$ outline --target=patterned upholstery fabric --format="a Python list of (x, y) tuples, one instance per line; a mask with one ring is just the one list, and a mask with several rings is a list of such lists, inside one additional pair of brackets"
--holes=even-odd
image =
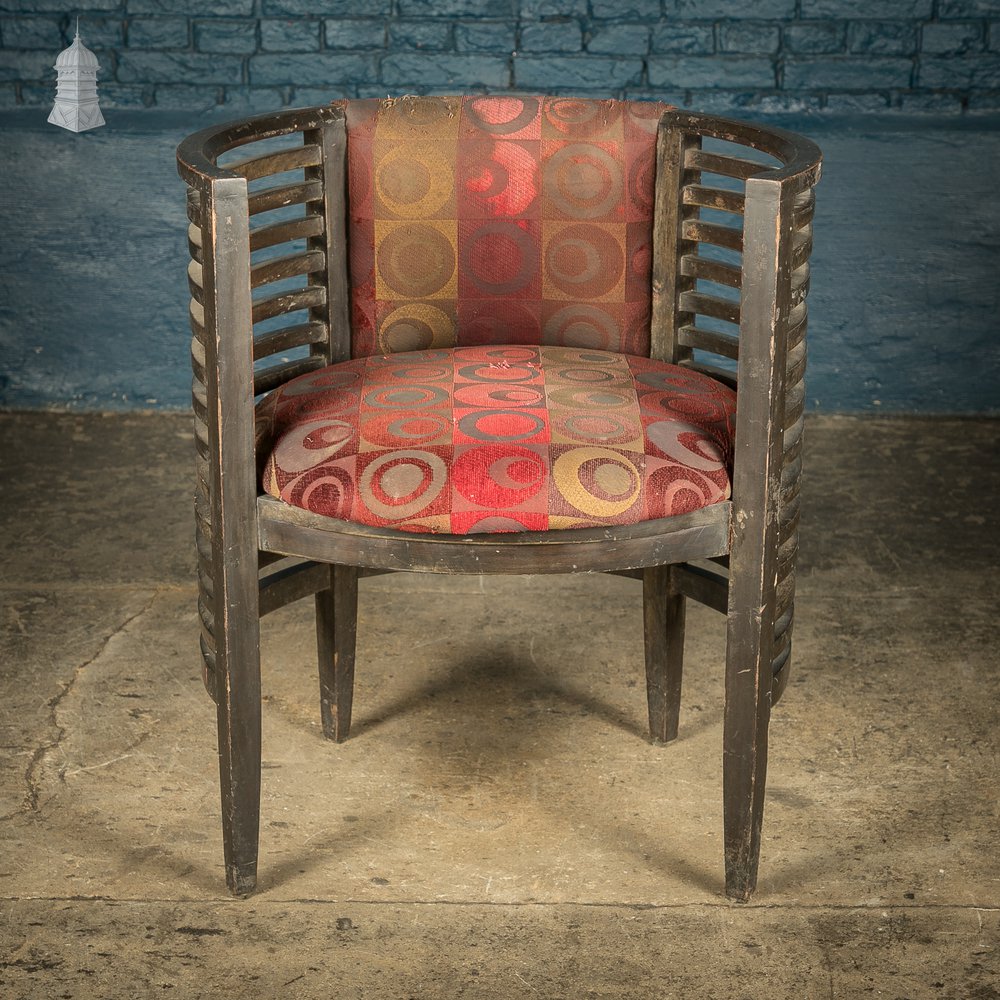
[(353, 357), (422, 349), (489, 344), (545, 344), (597, 348), (637, 355), (649, 354), (650, 264), (656, 125), (668, 104), (501, 96), (458, 98), (418, 97), (344, 102), (348, 133)]
[(294, 379), (264, 398), (258, 407), (258, 445), (267, 460), (262, 479), (265, 491), (294, 505), (329, 517), (417, 532), (464, 533), (555, 529), (638, 522), (691, 511), (728, 498), (735, 393), (704, 375), (650, 359), (588, 349), (545, 346), (481, 346), (368, 357), (340, 363)]

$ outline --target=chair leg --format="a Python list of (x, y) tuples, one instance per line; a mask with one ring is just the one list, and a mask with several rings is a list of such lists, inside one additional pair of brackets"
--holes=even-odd
[(316, 617), (322, 726), (325, 737), (338, 743), (346, 740), (350, 731), (353, 696), (357, 619), (358, 575), (356, 567), (332, 566), (330, 570), (330, 588), (316, 594)]
[(256, 886), (259, 828), (261, 768), (261, 695), (259, 649), (259, 626), (256, 601), (250, 607), (241, 609), (238, 616), (227, 615), (220, 639), (216, 662), (219, 675), (217, 710), (224, 851), (227, 883), (233, 895), (244, 896), (250, 894)]
[(768, 735), (772, 691), (771, 670), (774, 594), (763, 587), (755, 600), (736, 603), (731, 598), (728, 625), (723, 760), (726, 895), (737, 901), (747, 902), (756, 888), (760, 848), (767, 763)]
[(682, 679), (685, 614), (684, 596), (671, 590), (670, 566), (647, 567), (643, 573), (643, 601), (646, 679), (650, 737), (655, 742), (668, 742), (677, 738)]

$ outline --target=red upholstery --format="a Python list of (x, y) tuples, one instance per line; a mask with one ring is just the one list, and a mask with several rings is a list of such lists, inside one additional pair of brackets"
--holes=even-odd
[(338, 364), (294, 379), (265, 398), (258, 407), (259, 449), (268, 457), (262, 480), (265, 491), (290, 503), (330, 517), (418, 532), (457, 533), (535, 530), (632, 523), (691, 511), (728, 498), (735, 393), (706, 376), (665, 363), (617, 353), (562, 347), (504, 346), (434, 350), (364, 358)]
[(349, 233), (353, 313), (352, 356), (485, 344), (549, 344), (596, 348), (638, 355), (649, 354), (650, 255), (657, 122), (667, 104), (502, 96), (456, 98), (420, 97), (345, 102), (349, 155)]

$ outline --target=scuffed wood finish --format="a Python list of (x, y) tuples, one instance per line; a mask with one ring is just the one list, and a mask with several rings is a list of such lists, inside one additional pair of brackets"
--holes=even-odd
[(307, 141), (315, 142), (322, 150), (322, 163), (305, 172), (309, 180), (321, 182), (325, 193), (324, 201), (310, 207), (311, 211), (322, 212), (323, 233), (310, 239), (310, 248), (323, 247), (327, 264), (322, 279), (327, 294), (322, 317), (330, 334), (325, 351), (315, 346), (312, 353), (322, 354), (329, 364), (350, 359), (350, 297), (348, 275), (346, 190), (347, 186), (347, 139), (344, 119), (340, 119), (319, 130), (306, 134)]
[(286, 504), (268, 495), (258, 498), (260, 545), (266, 550), (336, 564), (450, 574), (602, 572), (673, 563), (728, 551), (729, 503), (722, 502), (688, 514), (631, 525), (567, 531), (531, 532), (463, 536), (420, 534), (335, 520)]
[(249, 231), (246, 182), (239, 178), (214, 178), (202, 193), (207, 202), (203, 222), (205, 266), (206, 370), (206, 411), (208, 430), (215, 671), (226, 876), (230, 890), (238, 896), (252, 891), (256, 883), (260, 785), (261, 722), (256, 522), (256, 469), (253, 434), (252, 355)]
[[(258, 617), (310, 594), (315, 598), (323, 734), (338, 742), (346, 738), (351, 724), (359, 577), (400, 570), (445, 573), (607, 572), (642, 581), (649, 730), (654, 741), (672, 741), (678, 734), (686, 599), (696, 600), (727, 615), (726, 699), (723, 740), (726, 893), (736, 900), (748, 900), (757, 880), (771, 706), (787, 681), (791, 647), (804, 395), (806, 304), (819, 152), (812, 143), (782, 130), (683, 112), (667, 112), (659, 125), (653, 236), (650, 356), (700, 370), (738, 389), (732, 499), (691, 514), (628, 526), (473, 536), (421, 535), (324, 518), (259, 493), (253, 444), (253, 396), (350, 354), (346, 167), (347, 145), (342, 107), (322, 107), (283, 112), (207, 129), (184, 141), (178, 151), (179, 171), (188, 184), (192, 390), (197, 457), (196, 526), (202, 652), (206, 684), (218, 706), (225, 854), (229, 886), (240, 895), (253, 889), (256, 869), (260, 771), (260, 699)], [(219, 157), (235, 149), (282, 136), (294, 144), (219, 167)], [(257, 214), (299, 206), (299, 218), (249, 226)], [(250, 254), (303, 240), (307, 242), (258, 262)], [(254, 325), (287, 314), (287, 325), (254, 335)], [(266, 285), (288, 278), (304, 285), (266, 295)], [(273, 174), (292, 171), (276, 185), (263, 186)], [(287, 351), (308, 355), (282, 360)]]
[(352, 712), (357, 622), (358, 570), (350, 566), (333, 566), (328, 568), (330, 587), (316, 594), (316, 618), (320, 687), (321, 717), (324, 735), (329, 739), (339, 743), (347, 739), (350, 729)]
[(685, 611), (684, 596), (671, 586), (672, 567), (667, 565), (645, 568), (643, 575), (643, 604), (646, 682), (650, 737), (655, 742), (665, 743), (677, 738), (681, 696)]

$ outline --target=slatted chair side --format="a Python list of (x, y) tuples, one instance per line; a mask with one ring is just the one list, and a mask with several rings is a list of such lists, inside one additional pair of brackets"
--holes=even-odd
[[(819, 151), (812, 143), (778, 130), (764, 130), (748, 124), (680, 112), (665, 113), (659, 127), (656, 217), (654, 233), (654, 293), (652, 341), (656, 357), (701, 370), (739, 389), (744, 401), (768, 396), (772, 389), (760, 383), (761, 372), (777, 378), (778, 401), (768, 432), (774, 439), (761, 439), (756, 427), (740, 431), (740, 422), (756, 421), (755, 405), (740, 405), (736, 434), (745, 455), (757, 455), (764, 446), (780, 449), (778, 471), (780, 490), (775, 642), (773, 661), (775, 699), (787, 682), (797, 537), (802, 418), (804, 405), (805, 332), (814, 188), (819, 172)], [(670, 586), (726, 614), (729, 607), (729, 556), (706, 565), (675, 567)], [(756, 311), (767, 272), (759, 267), (761, 247), (771, 245), (779, 214), (785, 231), (781, 241), (782, 263), (772, 292), (785, 302), (787, 316), (764, 334), (759, 316), (747, 315), (748, 308)], [(781, 185), (784, 201), (779, 205), (765, 195), (772, 181)], [(703, 149), (703, 138), (724, 140), (723, 152)], [(753, 458), (747, 459), (745, 481), (755, 481), (759, 474)], [(746, 493), (734, 468), (734, 498)], [(766, 152), (775, 166), (764, 164), (751, 151)], [(756, 259), (747, 262), (742, 248), (753, 245)], [(747, 214), (752, 199), (757, 213), (751, 221)], [(772, 359), (775, 347), (785, 360)]]
[[(219, 521), (214, 512), (213, 474), (218, 475), (216, 438), (253, 430), (253, 399), (303, 373), (345, 357), (349, 347), (344, 210), (344, 163), (346, 148), (342, 111), (313, 107), (204, 130), (184, 142), (177, 153), (180, 172), (189, 185), (188, 196), (193, 383), (192, 390), (197, 455), (196, 535), (199, 557), (199, 607), (204, 681), (213, 699), (218, 701), (215, 555)], [(259, 609), (262, 614), (327, 586), (325, 576), (314, 567), (294, 566), (277, 556), (260, 553), (260, 565), (277, 563), (260, 584)], [(245, 525), (255, 525), (256, 480), (240, 484)], [(240, 301), (212, 309), (210, 288), (240, 284)], [(218, 254), (212, 252), (213, 233), (229, 220), (240, 229)], [(234, 448), (224, 444), (225, 454), (246, 452), (245, 439)], [(219, 168), (218, 162), (237, 149), (242, 155)], [(308, 355), (287, 360), (283, 356), (304, 349)], [(259, 461), (253, 456), (243, 469), (256, 470)], [(248, 534), (245, 562), (251, 564), (250, 541)], [(228, 494), (237, 480), (226, 478)], [(301, 287), (288, 290), (288, 278)], [(284, 148), (273, 149), (276, 138)]]

